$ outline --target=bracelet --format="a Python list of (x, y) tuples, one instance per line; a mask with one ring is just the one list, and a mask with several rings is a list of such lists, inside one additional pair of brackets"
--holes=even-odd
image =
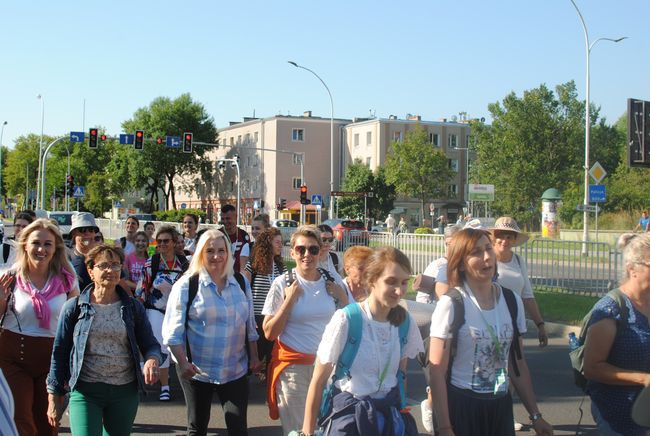
[(535, 422), (542, 418), (542, 414), (538, 412), (536, 413), (535, 413), (528, 417), (533, 425), (535, 424)]
[(297, 436), (313, 436), (313, 434), (307, 434), (305, 433), (301, 430), (300, 429), (297, 433)]
[(539, 328), (541, 326), (545, 325), (545, 322), (544, 321), (540, 321), (542, 322), (536, 323), (537, 328), (538, 327)]

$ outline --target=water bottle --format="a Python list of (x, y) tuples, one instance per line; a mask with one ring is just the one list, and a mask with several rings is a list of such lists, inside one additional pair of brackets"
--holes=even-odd
[(580, 344), (578, 339), (575, 333), (573, 332), (572, 332), (568, 335), (570, 352), (580, 347)]

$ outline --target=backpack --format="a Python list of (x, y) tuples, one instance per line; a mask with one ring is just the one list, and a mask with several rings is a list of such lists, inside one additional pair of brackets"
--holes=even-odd
[(5, 264), (6, 264), (9, 257), (10, 251), (11, 246), (7, 243), (3, 243), (3, 259)]
[[(186, 305), (185, 316), (186, 351), (186, 355), (188, 362), (192, 362), (191, 352), (189, 344), (189, 340), (187, 340), (187, 335), (189, 323), (189, 313), (192, 303), (198, 292), (199, 276), (197, 273), (189, 277), (188, 301)], [(234, 276), (242, 292), (246, 295), (246, 286), (244, 276), (236, 272)], [(246, 325), (245, 332), (245, 347), (247, 355), (247, 359), (250, 363), (250, 351), (248, 347), (248, 325)]]
[[(343, 349), (339, 357), (330, 382), (323, 391), (321, 405), (318, 419), (320, 423), (332, 413), (332, 404), (334, 383), (338, 380), (351, 377), (350, 370), (360, 346), (362, 335), (362, 329), (363, 319), (360, 305), (356, 303), (350, 303), (343, 310), (348, 322), (348, 335)], [(408, 334), (410, 326), (410, 317), (407, 313), (406, 319), (398, 326), (400, 346), (400, 356), (402, 355), (404, 347), (408, 341)], [(404, 409), (407, 405), (405, 391), (405, 375), (398, 366), (397, 377), (400, 394), (400, 409)]]
[(122, 237), (120, 238), (121, 248), (124, 250), (125, 249), (127, 240), (126, 237)]
[[(457, 288), (450, 288), (446, 294), (451, 298), (454, 316), (450, 329), (450, 333), (452, 333), (451, 350), (447, 375), (448, 380), (451, 376), (451, 370), (457, 347), (459, 332), (460, 329), (465, 322), (465, 309), (462, 295)], [(513, 370), (516, 376), (520, 376), (517, 360), (522, 358), (521, 350), (519, 343), (520, 332), (517, 324), (518, 308), (514, 292), (507, 288), (502, 287), (502, 294), (504, 298), (510, 314), (513, 331), (513, 338), (509, 352), (509, 359), (511, 360)]]
[[(161, 256), (160, 253), (156, 253), (150, 258), (152, 259), (151, 264), (151, 273), (152, 285), (160, 269)], [(189, 264), (187, 258), (183, 255), (175, 255), (180, 260), (181, 264), (181, 270), (183, 274), (188, 268)], [(165, 269), (162, 271), (171, 271), (166, 269)]]
[[(593, 309), (593, 307), (583, 319), (580, 326), (581, 330), (578, 339), (579, 346), (569, 352), (569, 355), (574, 376), (574, 383), (585, 392), (587, 392), (587, 380), (584, 375), (583, 363), (584, 357), (584, 346), (588, 330), (590, 326)], [(626, 302), (626, 298), (622, 292), (617, 288), (605, 294), (617, 303), (621, 314), (621, 320), (616, 323), (617, 332), (627, 327), (628, 323), (629, 310)]]
[(333, 252), (330, 251), (329, 254), (330, 257), (334, 266), (334, 268), (338, 273), (339, 271), (339, 258), (337, 254)]

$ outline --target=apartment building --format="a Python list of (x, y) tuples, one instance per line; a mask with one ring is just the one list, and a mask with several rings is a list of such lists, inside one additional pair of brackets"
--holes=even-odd
[[(303, 183), (308, 186), (309, 195), (320, 194), (326, 203), (328, 201), (330, 189), (330, 118), (313, 117), (311, 111), (306, 111), (300, 116), (279, 115), (266, 118), (245, 118), (240, 122), (230, 122), (229, 126), (219, 129), (216, 141), (219, 147), (210, 152), (208, 156), (213, 165), (206, 174), (180, 177), (177, 184), (179, 188), (176, 197), (177, 205), (205, 210), (211, 222), (218, 221), (218, 209), (225, 203), (235, 204), (237, 200), (237, 190), (240, 190), (240, 207), (242, 222), (250, 222), (255, 215), (262, 212), (268, 213), (271, 218), (284, 218), (297, 219), (300, 213), (299, 188)], [(343, 168), (341, 156), (343, 128), (352, 121), (348, 119), (334, 119), (334, 190), (338, 189)], [(320, 207), (312, 205), (307, 206), (307, 222), (316, 222), (319, 211), (327, 210), (327, 203)], [(219, 163), (221, 159), (234, 159), (236, 155), (239, 161), (240, 181), (237, 180), (236, 170), (230, 161)], [(286, 209), (279, 210), (277, 206), (280, 199), (285, 199)]]
[[(467, 171), (475, 154), (467, 151), (470, 140), (470, 125), (464, 120), (459, 121), (443, 119), (439, 121), (424, 121), (417, 115), (399, 119), (392, 115), (388, 118), (355, 119), (344, 128), (344, 167), (348, 166), (356, 160), (360, 160), (373, 170), (384, 165), (389, 145), (396, 141), (402, 141), (408, 132), (414, 130), (419, 125), (426, 131), (432, 147), (442, 150), (448, 156), (450, 168), (456, 173), (449, 186), (447, 198), (431, 199), (435, 216), (445, 215), (453, 221), (466, 205), (467, 193), (466, 194)], [(396, 201), (394, 211), (397, 215), (406, 214), (413, 225), (420, 224), (420, 203), (416, 200), (403, 198)]]

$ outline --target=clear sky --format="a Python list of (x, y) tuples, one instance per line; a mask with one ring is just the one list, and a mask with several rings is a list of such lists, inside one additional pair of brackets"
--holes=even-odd
[[(291, 59), (316, 71), (332, 90), (336, 118), (366, 117), (371, 111), (378, 116), (420, 114), (425, 120), (448, 118), (461, 112), (489, 119), (487, 106), (514, 90), (517, 94), (545, 83), (550, 87), (574, 79), (582, 99), (585, 92), (585, 52), (583, 30), (570, 0), (519, 0), (339, 1), (169, 1), (165, 0), (55, 1), (5, 0), (0, 7), (0, 123), (5, 120), (4, 144), (11, 146), (18, 136), (41, 131), (41, 102), (36, 95), (44, 95), (44, 133), (55, 136), (82, 129), (84, 98), (86, 103), (85, 131), (92, 126), (105, 126), (110, 134), (121, 133), (121, 122), (159, 96), (175, 97), (188, 91), (196, 101), (203, 103), (219, 128), (248, 116), (296, 115), (311, 109), (314, 115), (329, 117), (330, 104), (323, 86), (309, 73), (286, 64)], [(650, 101), (650, 28), (650, 0), (577, 0), (592, 38), (629, 36), (617, 45), (601, 40), (591, 52), (591, 98), (611, 124), (624, 113), (628, 96)]]

